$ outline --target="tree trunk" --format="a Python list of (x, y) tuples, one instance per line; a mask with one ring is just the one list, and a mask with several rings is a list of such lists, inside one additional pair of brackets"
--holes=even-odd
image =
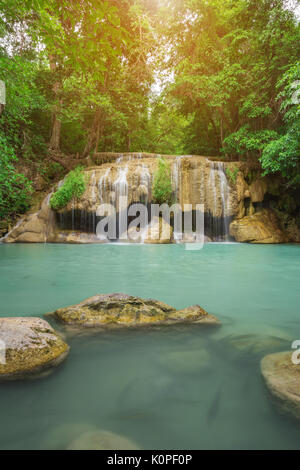
[[(53, 87), (53, 90), (56, 102), (52, 115), (52, 125), (49, 146), (49, 148), (55, 150), (59, 151), (60, 147), (61, 123), (60, 119), (58, 117), (61, 111), (62, 105), (62, 99), (59, 99), (59, 93), (61, 89), (61, 82), (56, 82)], [(56, 70), (56, 64), (52, 55), (49, 59), (51, 72)]]
[(100, 122), (101, 112), (99, 108), (95, 113), (92, 126), (89, 133), (86, 145), (84, 150), (83, 155), (84, 158), (88, 156), (94, 147), (95, 150), (98, 144), (98, 139), (100, 126)]
[(127, 151), (130, 152), (131, 150), (131, 131), (128, 131), (127, 140)]
[(52, 120), (52, 127), (50, 140), (49, 144), (49, 148), (58, 151), (60, 148), (60, 144), (61, 126), (61, 122), (58, 118), (58, 114), (59, 110), (58, 111), (59, 106), (57, 106), (55, 112), (53, 113)]

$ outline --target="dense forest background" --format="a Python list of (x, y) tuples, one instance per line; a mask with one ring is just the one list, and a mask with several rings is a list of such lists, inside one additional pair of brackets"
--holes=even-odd
[(271, 0), (0, 0), (0, 79), (6, 84), (6, 106), (0, 105), (0, 218), (6, 227), (21, 213), (30, 207), (34, 193), (50, 186), (67, 172), (69, 159), (92, 159), (95, 152), (151, 152), (165, 154), (194, 154), (221, 157), (228, 160), (242, 160), (250, 171), (279, 176), (286, 191), (293, 196), (300, 186), (300, 34), (298, 1)]

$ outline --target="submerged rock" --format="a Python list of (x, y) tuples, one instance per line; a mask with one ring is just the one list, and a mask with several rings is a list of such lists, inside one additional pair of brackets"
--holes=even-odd
[(261, 362), (261, 370), (263, 377), (270, 392), (277, 400), (282, 410), (294, 416), (300, 420), (300, 365), (293, 364), (292, 359), (292, 352), (288, 352), (284, 352), (268, 355), (263, 358)]
[(238, 242), (244, 242), (265, 244), (280, 243), (288, 242), (288, 236), (281, 230), (278, 218), (272, 210), (269, 209), (265, 209), (260, 212), (233, 221), (230, 226), (230, 235)]
[(44, 319), (29, 317), (0, 318), (0, 344), (1, 348), (0, 373), (0, 380), (21, 379), (39, 375), (50, 370), (62, 362), (68, 354), (69, 347), (48, 323)]
[(95, 429), (94, 431), (87, 432), (83, 434), (73, 441), (67, 448), (67, 450), (139, 450), (137, 444), (131, 441), (125, 437), (108, 431), (100, 430)]
[(197, 350), (178, 350), (168, 351), (160, 357), (159, 362), (166, 370), (173, 374), (191, 374), (193, 375), (204, 371), (211, 368), (211, 358), (209, 353), (206, 349), (202, 348)]
[(256, 355), (254, 354), (266, 353), (286, 346), (289, 341), (288, 339), (280, 336), (253, 334), (243, 334), (239, 335), (231, 335), (228, 337), (223, 339), (226, 345), (232, 348), (238, 352), (246, 353)]
[(199, 306), (190, 307), (183, 310), (177, 310), (170, 306), (162, 302), (151, 299), (144, 299), (119, 293), (114, 294), (98, 295), (87, 299), (76, 305), (59, 309), (52, 313), (59, 320), (66, 324), (75, 325), (86, 327), (109, 326), (137, 326), (161, 324), (189, 323), (198, 323), (212, 325), (219, 325), (220, 323), (218, 319), (208, 313)]

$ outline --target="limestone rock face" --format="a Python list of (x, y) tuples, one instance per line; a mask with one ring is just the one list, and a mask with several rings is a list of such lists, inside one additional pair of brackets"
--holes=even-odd
[(172, 227), (161, 217), (154, 217), (148, 227), (145, 236), (144, 243), (151, 244), (167, 244), (171, 242), (173, 231)]
[(295, 219), (291, 219), (288, 224), (287, 227), (286, 231), (290, 241), (298, 243), (300, 243), (300, 230), (297, 224)]
[(230, 226), (230, 235), (238, 242), (260, 243), (265, 244), (280, 243), (284, 243), (288, 241), (288, 238), (285, 233), (281, 230), (277, 216), (271, 209), (265, 209), (260, 212), (233, 221)]
[(122, 241), (126, 242), (135, 243), (158, 244), (167, 244), (171, 243), (173, 232), (172, 228), (163, 218), (159, 217), (153, 217), (150, 224), (143, 228), (139, 230), (134, 227), (130, 227), (127, 232), (127, 239), (124, 234), (120, 237)]
[(251, 201), (254, 203), (262, 202), (267, 191), (267, 184), (266, 180), (261, 178), (256, 180), (250, 185), (249, 190), (251, 198)]
[(212, 325), (218, 325), (221, 323), (213, 316), (208, 314), (205, 310), (198, 306), (191, 307), (183, 310), (177, 311), (172, 307), (160, 301), (135, 297), (124, 294), (116, 293), (117, 294), (97, 295), (86, 300), (76, 305), (59, 309), (53, 313), (57, 319), (66, 324), (88, 327), (107, 326), (107, 327), (120, 326), (137, 326), (161, 324), (190, 323), (200, 323)]
[(39, 211), (33, 214), (30, 214), (26, 216), (20, 221), (17, 224), (6, 236), (3, 240), (6, 243), (13, 243), (17, 242), (26, 243), (44, 243), (54, 238), (55, 223), (54, 214), (49, 205), (50, 194), (46, 197), (42, 203)]
[(32, 317), (13, 317), (9, 318), (0, 318), (0, 344), (2, 348), (1, 352), (0, 371), (0, 380), (8, 380), (33, 377), (50, 370), (64, 360), (68, 353), (69, 347), (48, 323), (43, 319)]
[(300, 419), (300, 366), (292, 363), (292, 352), (283, 352), (281, 353), (277, 353), (265, 356), (261, 362), (261, 370), (263, 377), (270, 392), (277, 400), (283, 411), (293, 415), (298, 419)]
[[(66, 207), (55, 214), (51, 209), (49, 203), (51, 194), (44, 200), (39, 211), (34, 214), (29, 214), (2, 240), (7, 243), (20, 242), (84, 243), (99, 242), (95, 237), (81, 236), (80, 233), (96, 234), (96, 216), (97, 210), (101, 204), (111, 204), (118, 215), (134, 203), (149, 204), (153, 202), (152, 191), (154, 176), (158, 166), (158, 156), (151, 154), (112, 154), (106, 159), (101, 158), (102, 165), (85, 168), (87, 185), (84, 193), (79, 200), (71, 200)], [(221, 218), (240, 217), (244, 216), (244, 207), (243, 202), (247, 194), (248, 186), (239, 170), (235, 182), (227, 179), (227, 170), (232, 167), (239, 168), (239, 163), (226, 163), (199, 156), (166, 156), (170, 167), (174, 203), (179, 203), (183, 209), (185, 204), (191, 205), (188, 211), (195, 210), (197, 204), (203, 204), (205, 212), (215, 219)], [(168, 226), (163, 224), (162, 231), (158, 236), (159, 243), (169, 243), (172, 235), (164, 234), (164, 230), (168, 231)], [(153, 224), (157, 233), (161, 231), (158, 222), (154, 220)], [(150, 243), (153, 241), (146, 234), (143, 238)], [(126, 205), (124, 209), (124, 199)]]

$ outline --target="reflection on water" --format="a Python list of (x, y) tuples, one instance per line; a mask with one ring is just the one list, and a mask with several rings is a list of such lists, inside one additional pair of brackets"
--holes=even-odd
[(70, 355), (66, 362), (48, 378), (31, 382), (0, 384), (0, 448), (66, 448), (79, 437), (104, 430), (121, 436), (143, 448), (173, 449), (270, 448), (299, 448), (300, 424), (279, 413), (270, 399), (260, 375), (259, 364), (261, 357), (270, 352), (289, 349), (294, 339), (300, 339), (300, 329), (297, 322), (299, 300), (300, 246), (277, 246), (209, 245), (198, 252), (188, 252), (179, 246), (84, 246), (28, 245), (0, 246), (0, 315), (38, 315), (62, 306), (75, 303), (97, 293), (122, 292), (160, 299), (178, 308), (198, 303), (222, 320), (223, 326), (218, 329), (203, 329), (199, 326), (189, 326), (106, 332), (99, 334), (69, 335)]

